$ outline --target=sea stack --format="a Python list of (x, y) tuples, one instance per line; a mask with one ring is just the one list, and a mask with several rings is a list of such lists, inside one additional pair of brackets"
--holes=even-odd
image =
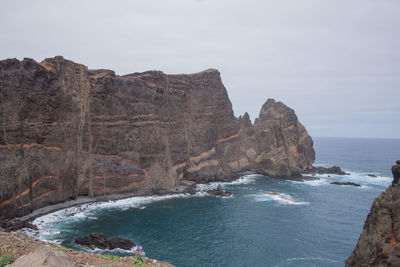
[(400, 161), (396, 161), (396, 165), (392, 166), (393, 183), (378, 197), (374, 200), (369, 214), (365, 222), (363, 231), (353, 252), (346, 261), (346, 266), (400, 266), (400, 187), (399, 183), (400, 175)]
[(91, 70), (84, 66), (58, 56), (39, 63), (31, 59), (11, 59), (0, 61), (1, 114), (0, 153), (0, 219), (24, 215), (38, 208), (83, 196), (106, 196), (110, 194), (128, 194), (145, 195), (176, 187), (183, 179), (195, 182), (228, 181), (238, 177), (243, 171), (251, 171), (275, 177), (290, 178), (300, 177), (302, 171), (311, 170), (315, 155), (312, 140), (292, 109), (280, 102), (270, 99), (263, 105), (258, 118), (252, 123), (247, 113), (238, 118), (234, 116), (231, 103), (218, 71), (212, 68), (195, 74), (167, 75), (159, 71), (150, 71), (120, 76), (109, 70)]

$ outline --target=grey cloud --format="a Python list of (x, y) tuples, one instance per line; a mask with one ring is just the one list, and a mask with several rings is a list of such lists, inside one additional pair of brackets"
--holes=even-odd
[(152, 0), (140, 1), (63, 1), (43, 0), (33, 1), (3, 0), (0, 4), (0, 58), (31, 57), (39, 61), (45, 58), (60, 55), (93, 68), (110, 68), (121, 74), (156, 69), (169, 73), (191, 73), (212, 67), (219, 69), (232, 101), (236, 116), (248, 111), (254, 120), (265, 100), (270, 97), (280, 100), (293, 108), (312, 135), (335, 136), (399, 137), (400, 126), (398, 106), (400, 79), (400, 38), (398, 31), (400, 24), (400, 1), (349, 0), (325, 1), (318, 0), (254, 1), (211, 0), (205, 1)]

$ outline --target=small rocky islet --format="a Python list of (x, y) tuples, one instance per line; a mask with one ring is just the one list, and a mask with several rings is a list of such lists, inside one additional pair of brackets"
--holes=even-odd
[(206, 191), (206, 193), (208, 193), (210, 195), (225, 197), (228, 197), (232, 195), (232, 193), (227, 191), (222, 190), (222, 188), (221, 184), (218, 184), (217, 189), (209, 190)]

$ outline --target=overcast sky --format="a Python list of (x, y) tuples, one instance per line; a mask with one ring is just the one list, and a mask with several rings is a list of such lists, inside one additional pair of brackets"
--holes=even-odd
[(209, 0), (194, 0), (68, 1), (35, 1), (1, 0), (0, 5), (0, 59), (29, 57), (38, 61), (59, 55), (92, 68), (105, 68), (115, 70), (118, 75), (149, 70), (160, 70), (166, 73), (193, 73), (209, 68), (215, 68), (219, 70), (233, 105), (236, 117), (248, 111), (252, 120), (257, 117), (262, 104), (269, 98), (274, 98), (293, 108), (312, 136), (369, 137), (400, 138), (400, 0), (394, 0), (291, 0), (261, 1)]

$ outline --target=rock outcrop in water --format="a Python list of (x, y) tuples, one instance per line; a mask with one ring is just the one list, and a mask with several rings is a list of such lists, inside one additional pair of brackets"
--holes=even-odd
[(378, 197), (374, 201), (372, 205), (371, 210), (365, 222), (363, 231), (353, 252), (346, 261), (346, 266), (400, 266), (400, 186), (399, 182), (400, 176), (400, 160), (392, 167), (393, 179), (393, 183)]
[(306, 171), (305, 172), (305, 173), (314, 174), (327, 174), (344, 175), (351, 175), (348, 173), (344, 172), (341, 168), (337, 166), (327, 167), (317, 167), (313, 166), (312, 168)]
[(334, 181), (336, 182), (332, 182), (329, 184), (344, 186), (351, 186), (360, 187), (361, 185), (356, 183), (350, 182), (342, 182)]
[(98, 248), (99, 249), (107, 249), (112, 250), (118, 248), (126, 250), (128, 250), (132, 249), (135, 245), (132, 241), (118, 237), (106, 237), (100, 233), (92, 233), (88, 236), (83, 237), (79, 237), (75, 239), (75, 243), (79, 245), (85, 246), (93, 250), (94, 249)]
[(232, 195), (232, 193), (227, 191), (222, 190), (222, 187), (220, 183), (217, 187), (217, 189), (210, 190), (206, 191), (209, 195), (225, 197), (228, 197)]
[(141, 195), (167, 191), (178, 186), (183, 179), (195, 182), (204, 182), (216, 180), (231, 180), (244, 171), (252, 171), (271, 176), (290, 178), (301, 176), (301, 172), (310, 169), (314, 160), (313, 142), (303, 125), (298, 121), (294, 111), (283, 104), (270, 99), (264, 104), (257, 119), (253, 125), (247, 113), (238, 118), (234, 116), (229, 98), (218, 71), (213, 69), (190, 75), (167, 75), (159, 71), (151, 71), (120, 76), (109, 70), (90, 70), (85, 66), (56, 56), (39, 63), (31, 59), (11, 59), (0, 61), (0, 218), (26, 214), (37, 208), (83, 196), (101, 196), (130, 193)]

